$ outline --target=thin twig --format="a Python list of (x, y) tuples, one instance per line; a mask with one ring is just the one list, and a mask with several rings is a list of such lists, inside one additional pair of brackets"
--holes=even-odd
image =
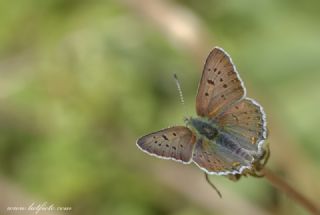
[(270, 170), (268, 168), (264, 168), (262, 171), (266, 179), (276, 188), (281, 191), (285, 193), (291, 198), (293, 199), (311, 213), (314, 214), (319, 215), (320, 213), (320, 212), (319, 208), (302, 194), (295, 189), (286, 182), (281, 178), (275, 174)]

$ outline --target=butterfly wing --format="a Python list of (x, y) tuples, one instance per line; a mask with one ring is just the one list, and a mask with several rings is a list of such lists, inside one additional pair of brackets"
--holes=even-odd
[(232, 106), (224, 112), (215, 120), (221, 127), (223, 132), (239, 143), (245, 149), (253, 152), (257, 152), (257, 156), (262, 154), (262, 146), (267, 135), (266, 121), (265, 114), (262, 107), (258, 103), (251, 99), (247, 98), (238, 102)]
[(222, 112), (225, 107), (227, 107), (245, 96), (245, 89), (236, 69), (229, 55), (222, 49), (215, 47), (211, 52), (207, 58), (202, 74), (198, 89), (196, 100), (196, 108), (198, 116), (205, 116), (211, 118), (218, 116)]
[(214, 141), (210, 141), (203, 139), (198, 139), (193, 153), (193, 160), (201, 169), (210, 174), (222, 175), (235, 174), (240, 174), (246, 169), (250, 169), (253, 158), (247, 150), (242, 149), (240, 145), (227, 136), (223, 134), (219, 134)]
[(170, 159), (178, 161), (185, 163), (191, 163), (192, 152), (195, 144), (195, 137), (193, 133), (187, 127), (181, 126), (175, 126), (170, 128), (164, 129), (160, 131), (155, 132), (142, 137), (137, 140), (137, 146), (143, 151), (149, 154), (165, 159)]

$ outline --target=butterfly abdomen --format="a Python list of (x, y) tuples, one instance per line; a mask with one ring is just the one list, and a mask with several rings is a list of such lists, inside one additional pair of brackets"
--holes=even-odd
[(229, 151), (232, 154), (248, 161), (252, 161), (253, 159), (252, 155), (245, 149), (240, 146), (240, 144), (239, 144), (227, 136), (222, 133), (220, 133), (217, 138), (216, 140), (216, 144), (217, 144)]

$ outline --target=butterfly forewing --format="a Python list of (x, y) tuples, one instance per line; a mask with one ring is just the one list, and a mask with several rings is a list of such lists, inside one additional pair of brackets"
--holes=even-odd
[(221, 127), (224, 132), (241, 144), (242, 147), (248, 150), (259, 151), (260, 155), (263, 141), (266, 139), (267, 132), (265, 114), (262, 108), (258, 103), (251, 99), (247, 98), (242, 100), (230, 107), (220, 116), (216, 120)]
[(149, 134), (138, 139), (137, 144), (139, 148), (143, 151), (155, 156), (166, 159), (171, 159), (183, 162), (184, 163), (188, 163), (191, 161), (192, 153), (195, 144), (195, 137), (191, 131), (187, 127), (181, 126), (175, 126), (170, 128), (164, 129), (160, 131)]
[(233, 103), (239, 100), (245, 96), (245, 89), (239, 76), (235, 68), (229, 55), (220, 48), (214, 48), (209, 55), (206, 61), (200, 82), (196, 99), (196, 108), (198, 116), (205, 116), (211, 118), (213, 118), (221, 113), (223, 109), (227, 107)]

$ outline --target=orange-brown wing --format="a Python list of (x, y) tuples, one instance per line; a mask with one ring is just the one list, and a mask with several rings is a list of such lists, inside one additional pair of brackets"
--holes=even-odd
[(199, 86), (197, 95), (196, 100), (196, 110), (198, 115), (205, 117), (213, 118), (219, 115), (224, 109), (237, 101), (241, 99), (245, 96), (245, 89), (236, 69), (229, 55), (222, 49), (215, 47), (211, 52), (207, 58), (204, 68)]
[(236, 142), (240, 144), (242, 148), (251, 151), (258, 156), (263, 154), (263, 150), (262, 146), (267, 135), (267, 131), (265, 114), (262, 107), (258, 103), (251, 99), (246, 98), (233, 105), (217, 118), (216, 121), (221, 127), (222, 131), (232, 139)]
[(154, 156), (165, 159), (170, 159), (178, 161), (185, 163), (191, 163), (192, 152), (195, 144), (195, 137), (191, 131), (187, 127), (181, 126), (175, 126), (170, 128), (165, 129), (152, 133), (142, 137), (137, 140), (137, 146), (143, 151)]

